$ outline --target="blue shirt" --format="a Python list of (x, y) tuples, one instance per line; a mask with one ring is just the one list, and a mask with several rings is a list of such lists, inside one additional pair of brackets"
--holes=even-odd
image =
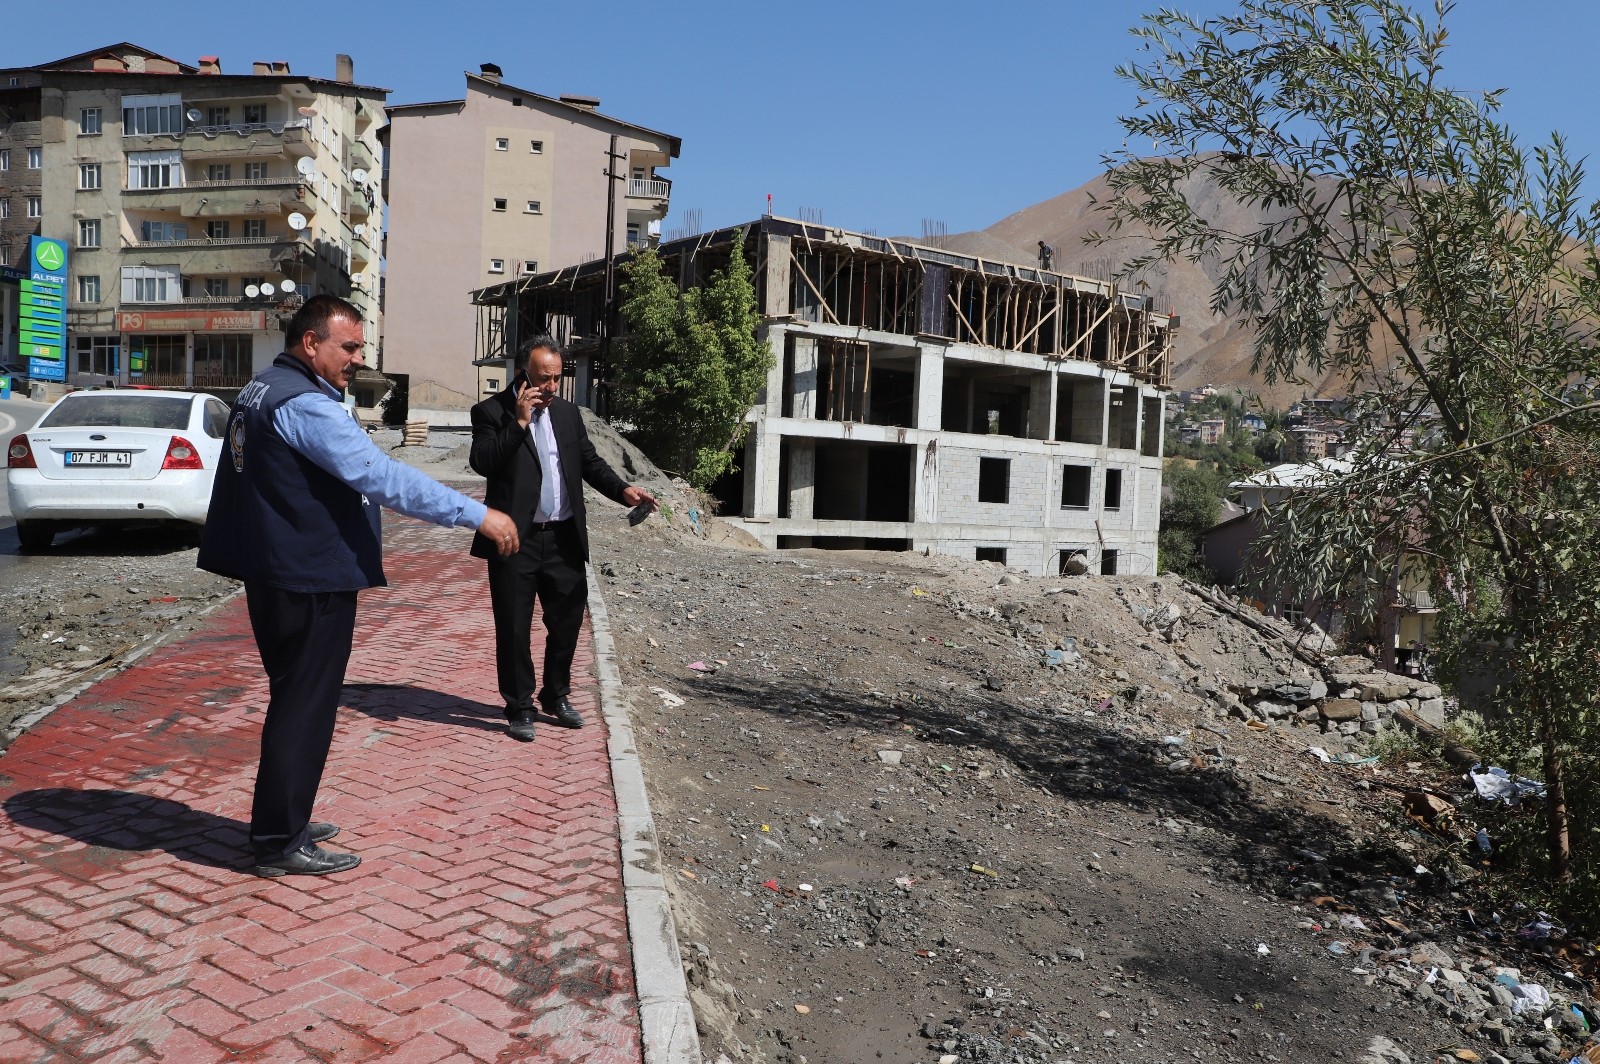
[(370, 500), (405, 515), (448, 527), (480, 527), (487, 515), (487, 506), (382, 453), (335, 396), (337, 392), (319, 378), (318, 383), (326, 390), (323, 395), (308, 393), (292, 398), (278, 407), (273, 416), (273, 427), (289, 446), (331, 475), (366, 496)]

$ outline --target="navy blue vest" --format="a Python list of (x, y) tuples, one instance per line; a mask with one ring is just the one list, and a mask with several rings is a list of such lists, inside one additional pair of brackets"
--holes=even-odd
[(353, 591), (387, 584), (383, 573), (379, 507), (290, 447), (274, 429), (274, 411), (292, 397), (325, 391), (307, 364), (285, 352), (241, 391), (231, 410), (197, 563), (200, 568), (225, 576), (297, 592)]

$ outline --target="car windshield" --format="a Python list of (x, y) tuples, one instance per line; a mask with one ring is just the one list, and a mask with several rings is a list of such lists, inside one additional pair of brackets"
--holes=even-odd
[(129, 427), (178, 430), (187, 429), (192, 401), (186, 398), (124, 394), (98, 394), (66, 397), (39, 422), (38, 428), (85, 427)]

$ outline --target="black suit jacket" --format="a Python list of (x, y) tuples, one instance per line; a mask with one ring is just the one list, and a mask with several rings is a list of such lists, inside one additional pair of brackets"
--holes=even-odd
[[(515, 394), (508, 388), (473, 406), (471, 413), (473, 435), (469, 461), (472, 469), (487, 478), (485, 504), (510, 515), (524, 538), (540, 500), (543, 471), (532, 441), (532, 433), (517, 423)], [(560, 397), (554, 398), (544, 416), (550, 417), (560, 457), (563, 488), (582, 546), (584, 562), (589, 554), (583, 483), (587, 482), (613, 501), (623, 503), (623, 492), (629, 485), (597, 454), (583, 424), (579, 407)], [(494, 544), (479, 532), (473, 539), (471, 555), (485, 559), (498, 554)]]

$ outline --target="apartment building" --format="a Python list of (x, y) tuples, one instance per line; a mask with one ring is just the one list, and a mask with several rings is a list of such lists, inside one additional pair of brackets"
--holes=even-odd
[[(0, 70), (0, 264), (18, 262), (33, 234), (58, 239), (68, 244), (67, 349), (63, 366), (35, 365), (35, 376), (70, 383), (235, 388), (282, 350), (286, 319), (308, 295), (327, 292), (350, 298), (376, 323), (382, 213), (376, 146), (387, 90), (355, 84), (350, 57), (339, 55), (333, 79), (295, 75), (284, 62), (255, 62), (249, 74), (226, 74), (217, 56), (190, 65), (126, 42), (33, 66)], [(0, 328), (0, 355), (16, 351), (13, 319)]]
[[(1095, 280), (957, 254), (902, 241), (769, 216), (739, 227), (663, 244), (659, 251), (682, 289), (698, 287), (734, 253), (752, 262), (773, 367), (751, 413), (740, 484), (728, 488), (739, 512), (727, 516), (769, 546), (922, 550), (1001, 563), (1039, 574), (1087, 570), (1108, 574), (1155, 574), (1160, 502), (1162, 426), (1174, 322), (1143, 298)], [(482, 313), (480, 362), (501, 372), (517, 337), (549, 330), (572, 346), (566, 393), (579, 403), (604, 408), (606, 385), (598, 328), (605, 316), (604, 263), (596, 262), (493, 286), (475, 294)]]
[(484, 64), (478, 74), (468, 73), (462, 99), (392, 106), (382, 138), (386, 146), (384, 188), (390, 208), (386, 255), (386, 322), (381, 367), (386, 374), (408, 378), (411, 409), (462, 410), (506, 384), (505, 374), (473, 365), (476, 319), (469, 297), (473, 289), (602, 257), (657, 237), (669, 204), (670, 182), (659, 173), (681, 152), (679, 138), (601, 114), (597, 98), (572, 95), (548, 97), (504, 83), (499, 66)]

